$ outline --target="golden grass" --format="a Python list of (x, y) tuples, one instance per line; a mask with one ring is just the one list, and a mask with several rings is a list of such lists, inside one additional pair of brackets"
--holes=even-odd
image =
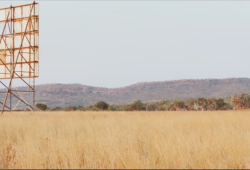
[(58, 169), (65, 168), (127, 168), (131, 169), (138, 168), (226, 168), (250, 168), (250, 111), (222, 111), (218, 112), (38, 112), (33, 114), (29, 113), (4, 113), (0, 118), (0, 168), (54, 168)]

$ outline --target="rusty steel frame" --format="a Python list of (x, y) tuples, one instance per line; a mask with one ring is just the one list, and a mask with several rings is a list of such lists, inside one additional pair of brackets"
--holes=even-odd
[[(4, 22), (4, 25), (0, 39), (0, 82), (6, 89), (6, 91), (0, 91), (0, 93), (5, 93), (4, 101), (0, 103), (2, 105), (1, 114), (5, 111), (10, 111), (15, 110), (19, 103), (22, 102), (31, 109), (29, 110), (35, 111), (35, 78), (38, 77), (38, 69), (39, 63), (38, 59), (39, 55), (39, 44), (38, 40), (39, 34), (39, 24), (38, 5), (35, 1), (31, 4), (29, 4), (0, 9), (5, 15), (5, 19), (0, 20), (0, 24)], [(17, 88), (13, 89), (13, 79), (18, 79), (27, 85), (27, 90), (21, 90)], [(25, 100), (24, 95), (27, 93), (32, 93), (32, 104), (30, 104)], [(13, 97), (19, 100), (18, 101), (12, 110), (12, 99)], [(9, 85), (4, 84), (1, 79), (9, 79)], [(10, 101), (9, 106), (7, 106), (7, 102), (8, 96)], [(18, 92), (19, 96), (14, 93)], [(29, 78), (29, 82), (25, 80)], [(9, 33), (5, 34), (7, 30)], [(25, 14), (25, 11), (29, 13)], [(30, 81), (32, 78), (32, 84)], [(16, 27), (20, 26), (21, 28)]]

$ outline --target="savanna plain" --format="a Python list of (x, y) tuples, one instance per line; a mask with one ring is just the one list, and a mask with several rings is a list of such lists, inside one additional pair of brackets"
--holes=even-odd
[(18, 112), (4, 113), (0, 118), (0, 168), (6, 169), (29, 168), (55, 169), (68, 168), (86, 168), (90, 169), (107, 168), (131, 169), (138, 168), (142, 169), (149, 168), (169, 168), (173, 169), (184, 168), (222, 168), (239, 169), (246, 168), (250, 169), (250, 110), (243, 111), (208, 111), (200, 112), (184, 111), (180, 112), (176, 111), (136, 112), (90, 112), (84, 111), (80, 112), (76, 111), (70, 112)]

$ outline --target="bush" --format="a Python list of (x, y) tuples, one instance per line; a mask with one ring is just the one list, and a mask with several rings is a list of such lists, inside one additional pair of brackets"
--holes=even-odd
[(64, 108), (63, 110), (66, 111), (73, 111), (77, 110), (77, 107), (75, 106), (70, 106), (72, 105), (69, 106)]
[(50, 111), (58, 111), (62, 110), (62, 107), (53, 107), (55, 108), (50, 108)]
[(43, 111), (44, 111), (48, 108), (46, 104), (41, 103), (37, 103), (36, 106), (38, 110)]
[(99, 101), (99, 102), (95, 104), (95, 107), (101, 110), (107, 110), (109, 105), (105, 102), (103, 101)]

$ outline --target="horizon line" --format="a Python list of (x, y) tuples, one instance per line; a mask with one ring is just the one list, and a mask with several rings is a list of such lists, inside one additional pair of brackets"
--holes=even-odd
[[(88, 85), (79, 83), (48, 83), (40, 84), (36, 84), (36, 86), (43, 85), (57, 85), (55, 84), (60, 85), (74, 85), (72, 84), (86, 86), (90, 87), (103, 88), (113, 89), (118, 88), (123, 88), (131, 86), (138, 84), (148, 83), (165, 82), (169, 82), (185, 80), (217, 80), (234, 79), (250, 79), (250, 77), (229, 77), (227, 78), (198, 78), (182, 79), (174, 79), (170, 80), (154, 81), (149, 81), (139, 82), (128, 85), (117, 87), (105, 87), (92, 85)], [(19, 86), (17, 87), (21, 87), (23, 86)]]

